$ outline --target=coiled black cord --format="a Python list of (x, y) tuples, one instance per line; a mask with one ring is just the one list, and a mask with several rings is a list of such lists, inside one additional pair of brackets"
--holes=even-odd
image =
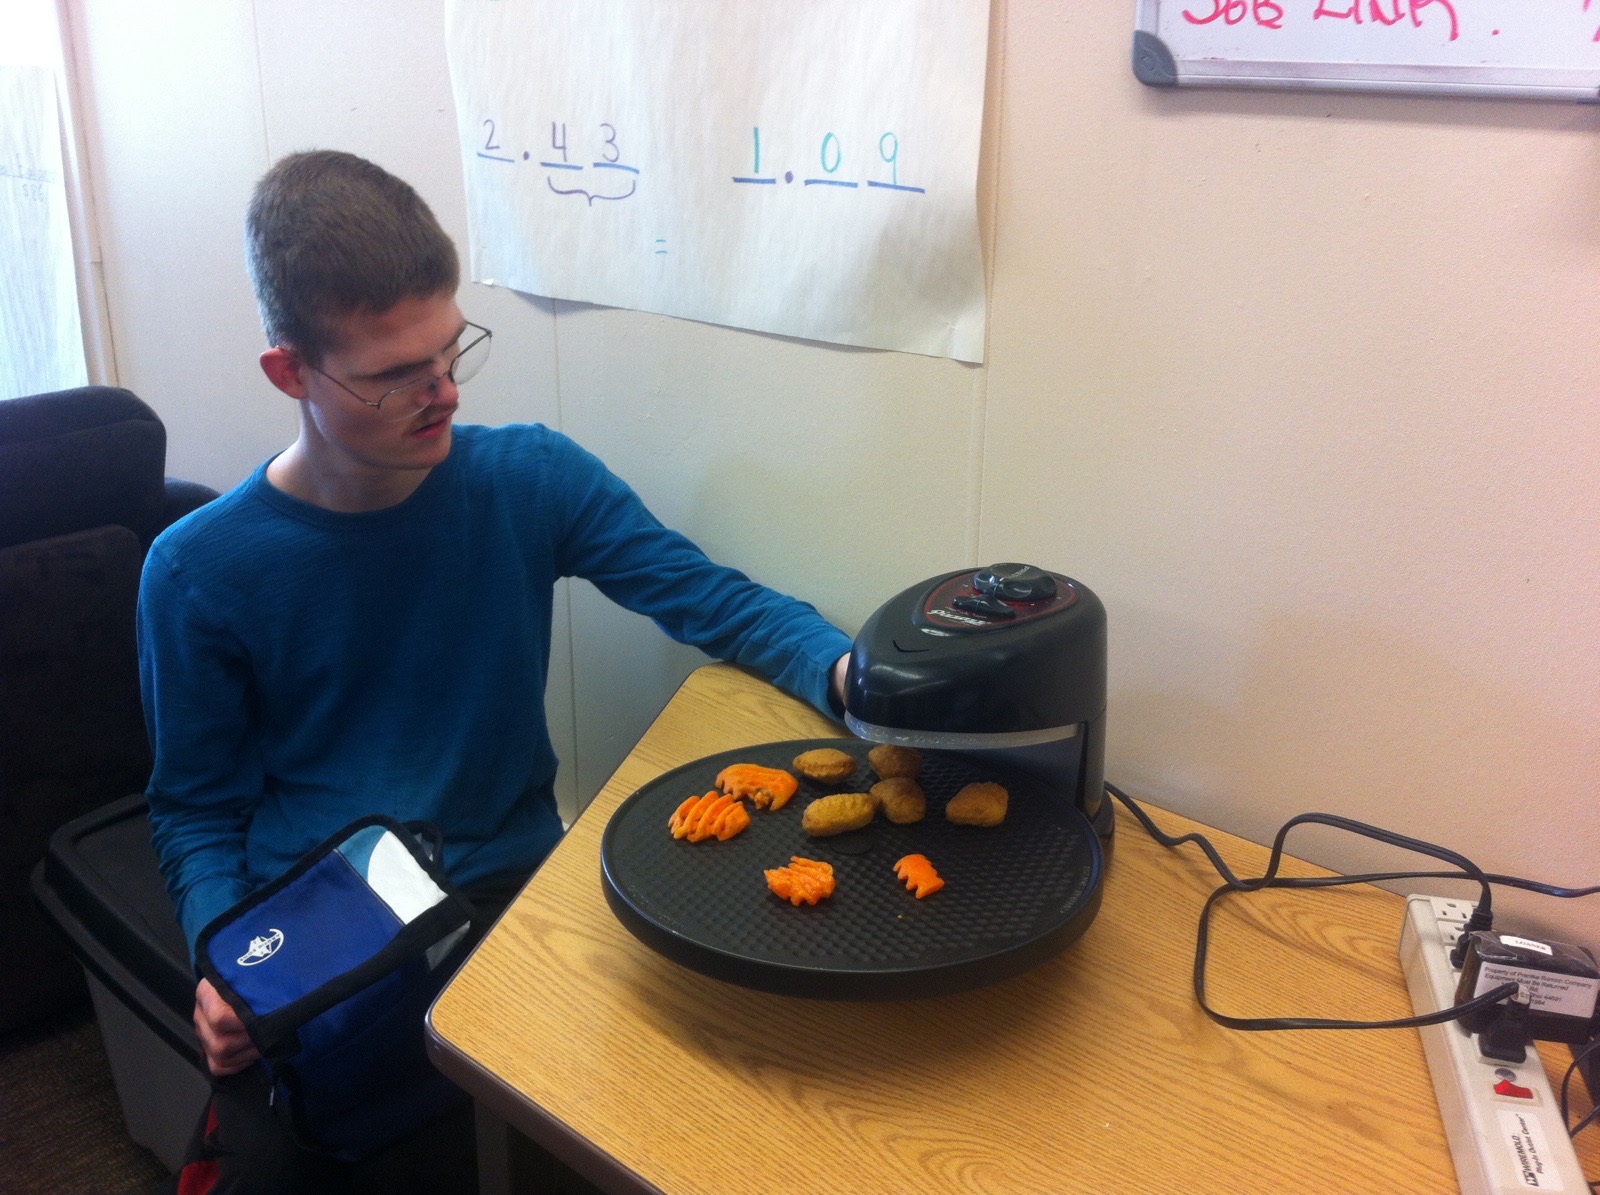
[[(1318, 813), (1305, 813), (1287, 821), (1276, 834), (1266, 871), (1261, 877), (1239, 878), (1204, 835), (1192, 832), (1175, 836), (1164, 833), (1139, 804), (1109, 782), (1105, 790), (1127, 808), (1156, 842), (1171, 849), (1192, 843), (1199, 847), (1225, 882), (1209, 895), (1199, 918), (1193, 976), (1196, 999), (1202, 1010), (1217, 1023), (1239, 1030), (1367, 1029), (1406, 1028), (1447, 1023), (1497, 1004), (1518, 991), (1516, 983), (1503, 984), (1459, 1005), (1428, 1014), (1378, 1021), (1301, 1017), (1247, 1018), (1220, 1013), (1208, 1004), (1205, 993), (1210, 920), (1213, 909), (1225, 896), (1271, 888), (1318, 888), (1410, 878), (1442, 878), (1471, 880), (1480, 887), (1480, 898), (1466, 929), (1487, 929), (1492, 922), (1491, 885), (1500, 884), (1568, 898), (1600, 893), (1600, 887), (1570, 889), (1485, 872), (1466, 857), (1450, 849), (1344, 817)], [(1284, 877), (1277, 875), (1289, 831), (1302, 824), (1328, 825), (1455, 864), (1458, 871), (1404, 871), (1321, 877)]]

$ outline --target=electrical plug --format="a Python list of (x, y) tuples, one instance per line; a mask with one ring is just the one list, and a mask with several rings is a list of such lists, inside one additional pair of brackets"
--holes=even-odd
[(1472, 933), (1492, 929), (1493, 915), (1480, 903), (1474, 907), (1470, 916), (1460, 935), (1455, 941), (1451, 949), (1450, 960), (1452, 968), (1459, 970), (1463, 965), (1467, 948), (1467, 939)]

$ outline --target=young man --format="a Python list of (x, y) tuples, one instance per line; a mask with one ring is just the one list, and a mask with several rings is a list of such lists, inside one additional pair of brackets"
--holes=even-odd
[[(555, 581), (583, 576), (618, 603), (655, 619), (672, 637), (766, 672), (777, 684), (825, 709), (837, 696), (849, 639), (809, 607), (716, 564), (652, 517), (631, 489), (570, 439), (541, 426), (455, 426), (461, 388), (484, 362), (492, 339), (457, 307), (457, 252), (419, 196), (404, 182), (350, 154), (317, 151), (285, 157), (259, 182), (247, 219), (248, 262), (270, 347), (259, 358), (267, 379), (299, 405), (298, 438), (239, 486), (165, 532), (149, 552), (139, 606), (144, 701), (156, 758), (149, 797), (156, 849), (190, 944), (204, 925), (353, 819), (373, 812), (434, 823), (444, 832), (443, 866), (467, 892), (510, 895), (554, 845), (561, 832), (551, 788), (557, 765), (543, 716)], [(262, 1084), (220, 1084), (211, 1139), (227, 1184), (233, 1151), (249, 1151), (257, 1179), (292, 1145), (274, 1137)], [(250, 1075), (258, 1055), (234, 1013), (205, 981), (197, 986), (195, 1024), (214, 1076)], [(345, 1181), (314, 1158), (285, 1162), (284, 1190)]]

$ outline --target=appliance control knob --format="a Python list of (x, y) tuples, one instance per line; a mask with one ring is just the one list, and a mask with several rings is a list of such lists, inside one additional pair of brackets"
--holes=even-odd
[(971, 584), (976, 591), (1009, 601), (1034, 602), (1049, 600), (1057, 595), (1057, 584), (1051, 574), (1031, 565), (1016, 563), (999, 563), (977, 571)]

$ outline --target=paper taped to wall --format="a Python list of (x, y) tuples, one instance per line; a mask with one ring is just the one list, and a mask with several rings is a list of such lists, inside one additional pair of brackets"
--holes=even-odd
[(472, 278), (538, 295), (635, 309), (808, 339), (982, 361), (985, 302), (976, 190), (987, 40), (988, 0), (809, 0), (805, 4), (712, 0), (685, 5), (642, 0), (451, 0), (448, 17), (448, 49), (466, 176)]

